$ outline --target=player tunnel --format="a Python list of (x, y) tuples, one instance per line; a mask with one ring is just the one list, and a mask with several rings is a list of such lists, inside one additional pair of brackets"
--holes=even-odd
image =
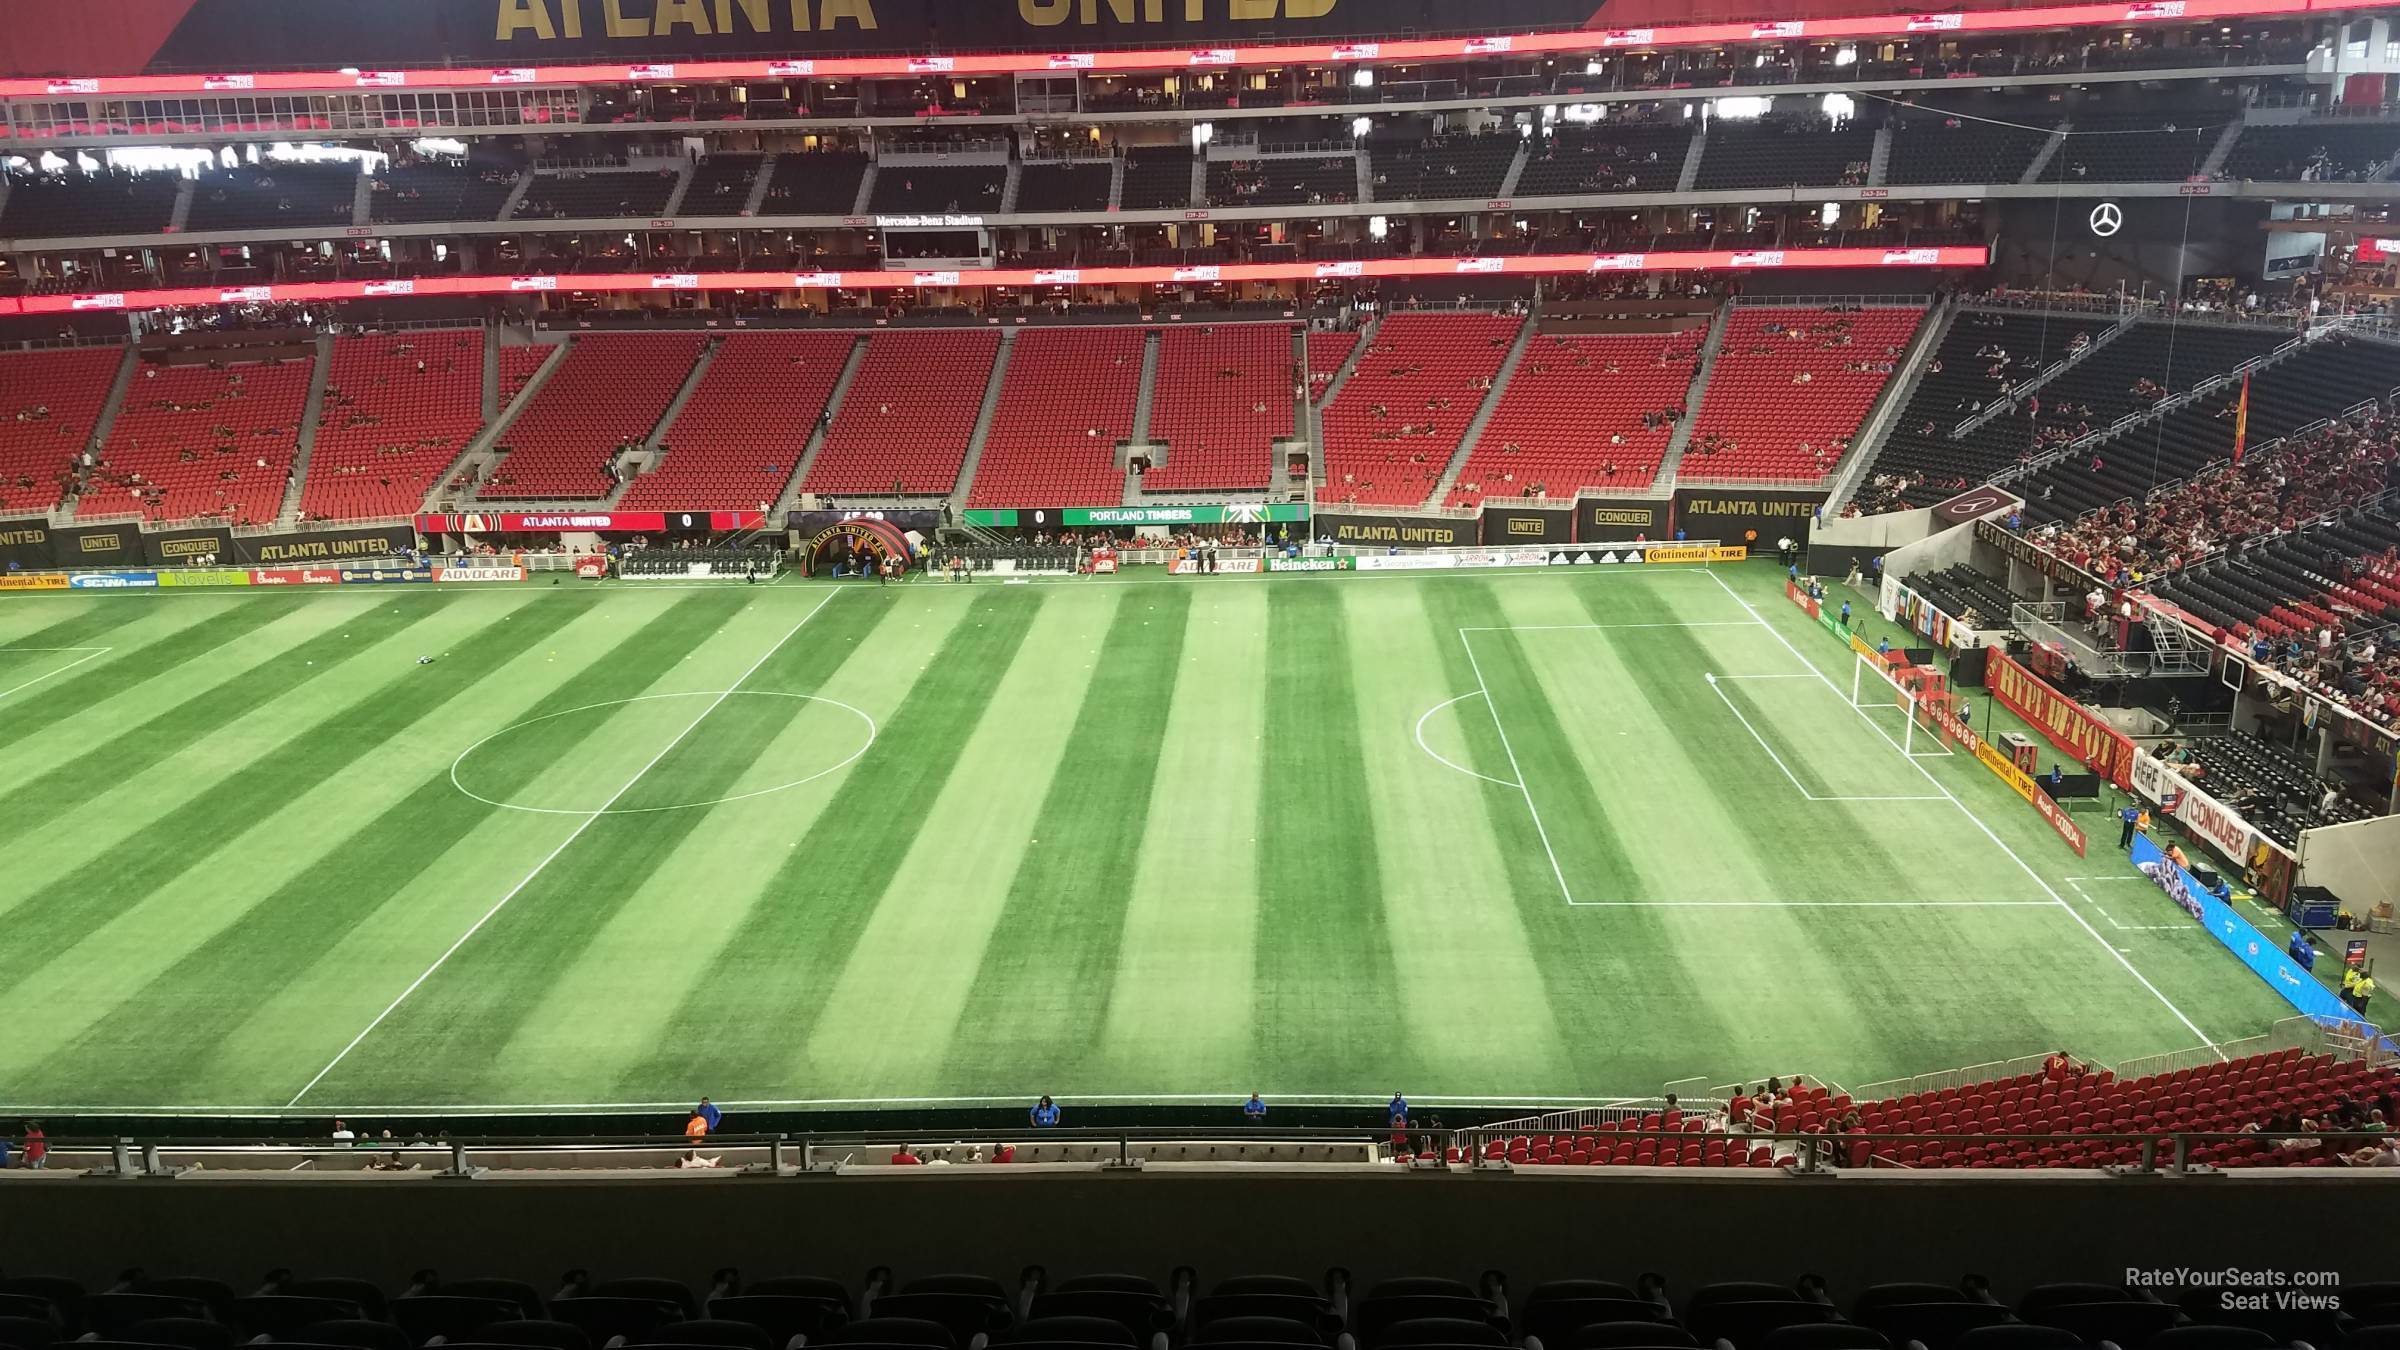
[(803, 552), (805, 575), (860, 575), (862, 567), (878, 567), (886, 559), (898, 559), (905, 568), (915, 562), (915, 553), (906, 534), (888, 521), (862, 518), (837, 522), (813, 534)]

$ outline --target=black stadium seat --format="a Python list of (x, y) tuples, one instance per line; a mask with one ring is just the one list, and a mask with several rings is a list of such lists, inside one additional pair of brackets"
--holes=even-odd
[(292, 1339), (316, 1344), (349, 1347), (353, 1350), (413, 1350), (413, 1343), (407, 1334), (391, 1323), (355, 1318), (322, 1321), (299, 1328)]
[(1756, 1350), (1891, 1350), (1893, 1342), (1880, 1332), (1853, 1323), (1817, 1322), (1783, 1326), (1770, 1331), (1756, 1344)]
[(438, 1336), (447, 1341), (464, 1340), (485, 1326), (522, 1317), (525, 1310), (514, 1300), (434, 1294), (396, 1297), (389, 1305), (389, 1313), (394, 1323), (420, 1345)]
[(0, 1314), (0, 1345), (15, 1350), (42, 1350), (65, 1338), (65, 1329), (49, 1319)]
[(713, 1317), (672, 1322), (643, 1333), (632, 1340), (635, 1345), (702, 1345), (727, 1347), (731, 1350), (777, 1350), (778, 1342), (765, 1330), (749, 1322)]
[(477, 1329), (473, 1338), (482, 1342), (540, 1348), (544, 1350), (591, 1350), (595, 1343), (592, 1336), (577, 1326), (561, 1321), (523, 1319), (490, 1324)]
[(847, 1324), (837, 1329), (824, 1344), (828, 1347), (906, 1347), (910, 1350), (958, 1350), (963, 1342), (941, 1323), (918, 1318), (899, 1316), (874, 1316)]

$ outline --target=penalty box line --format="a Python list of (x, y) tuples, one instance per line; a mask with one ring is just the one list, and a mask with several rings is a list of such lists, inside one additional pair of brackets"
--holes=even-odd
[(1980, 816), (1954, 795), (1926, 766), (1889, 737), (1866, 711), (1850, 701), (1849, 697), (1777, 627), (1712, 571), (1708, 575), (1725, 593), (1792, 655), (1808, 673), (1812, 673), (1840, 697), (1841, 701), (1896, 749), (1913, 768), (2013, 862), (2133, 978), (2222, 1061), (2227, 1058), (2212, 1037), (2200, 1028), (2013, 848), (2001, 839)]

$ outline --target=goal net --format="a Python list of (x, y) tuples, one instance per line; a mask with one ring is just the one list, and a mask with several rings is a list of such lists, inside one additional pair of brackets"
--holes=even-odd
[(1949, 688), (1946, 675), (1935, 667), (1910, 665), (1893, 654), (1889, 657), (1855, 652), (1850, 698), (1853, 705), (1873, 715), (1892, 714), (1890, 718), (1876, 716), (1874, 720), (1908, 756), (1952, 755), (1951, 742), (1961, 740), (1965, 729), (1959, 717), (1960, 698)]

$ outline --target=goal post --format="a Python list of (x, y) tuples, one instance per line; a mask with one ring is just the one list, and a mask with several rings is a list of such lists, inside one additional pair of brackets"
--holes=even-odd
[(1886, 711), (1899, 712), (1900, 731), (1895, 739), (1906, 755), (1945, 755), (1953, 753), (1946, 742), (1957, 739), (1955, 729), (1962, 726), (1956, 715), (1958, 698), (1949, 688), (1945, 674), (1934, 667), (1891, 664), (1877, 654), (1855, 651), (1851, 697), (1852, 705), (1871, 714)]

